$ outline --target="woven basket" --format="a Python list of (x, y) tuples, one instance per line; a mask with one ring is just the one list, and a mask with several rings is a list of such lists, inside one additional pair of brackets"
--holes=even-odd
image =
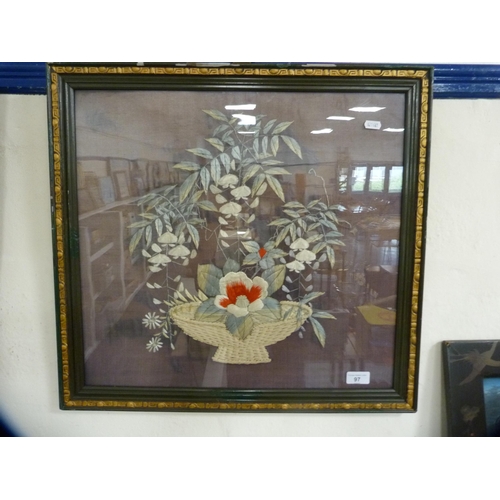
[(223, 323), (214, 323), (195, 320), (194, 315), (199, 303), (188, 303), (173, 307), (170, 311), (171, 318), (187, 335), (198, 341), (218, 347), (216, 352), (212, 359), (216, 362), (234, 364), (254, 364), (271, 362), (271, 360), (265, 347), (276, 343), (286, 338), (300, 327), (312, 313), (311, 308), (306, 305), (285, 301), (280, 303), (283, 315), (288, 309), (293, 309), (286, 319), (282, 320), (263, 323), (255, 323), (252, 331), (243, 341), (228, 331)]

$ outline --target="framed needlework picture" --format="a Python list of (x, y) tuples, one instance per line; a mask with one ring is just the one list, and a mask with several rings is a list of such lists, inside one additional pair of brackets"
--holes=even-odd
[(54, 64), (48, 65), (55, 259), (61, 399), (62, 409), (217, 411), (416, 411), (423, 266), (432, 71), (426, 67), (387, 66), (229, 65), (94, 65)]

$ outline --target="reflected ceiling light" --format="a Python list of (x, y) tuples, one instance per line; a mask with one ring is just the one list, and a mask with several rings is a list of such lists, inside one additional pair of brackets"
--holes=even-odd
[(404, 128), (385, 128), (387, 129), (383, 129), (383, 131), (388, 132), (404, 132)]
[(247, 135), (250, 134), (254, 134), (256, 133), (255, 129), (254, 131), (238, 131), (239, 134)]
[(374, 107), (358, 107), (350, 108), (349, 111), (360, 112), (376, 112), (385, 109), (385, 107), (378, 107), (372, 106)]
[(326, 118), (329, 120), (347, 121), (348, 121), (356, 119), (354, 117), (344, 116), (330, 116)]
[(239, 105), (227, 105), (226, 104), (225, 109), (230, 110), (253, 110), (256, 108), (256, 104), (243, 104)]
[(324, 128), (326, 129), (316, 130), (311, 131), (311, 134), (325, 134), (330, 133), (334, 130), (330, 128)]
[(239, 119), (238, 125), (255, 125), (256, 123), (256, 117), (254, 116), (242, 114), (233, 114), (232, 116)]

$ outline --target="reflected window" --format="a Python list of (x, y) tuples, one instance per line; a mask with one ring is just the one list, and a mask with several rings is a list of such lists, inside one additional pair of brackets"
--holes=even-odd
[(369, 192), (383, 192), (384, 190), (385, 175), (386, 167), (384, 166), (376, 166), (371, 168), (370, 172), (369, 187)]
[(367, 167), (365, 166), (358, 166), (353, 168), (352, 175), (352, 186), (351, 188), (352, 192), (363, 192), (365, 188), (366, 177)]
[(403, 171), (403, 166), (394, 166), (390, 169), (389, 176), (389, 193), (397, 193), (402, 191)]
[(342, 193), (347, 193), (348, 189), (348, 177), (349, 169), (345, 167), (339, 169), (339, 177), (338, 179), (339, 193), (344, 194)]

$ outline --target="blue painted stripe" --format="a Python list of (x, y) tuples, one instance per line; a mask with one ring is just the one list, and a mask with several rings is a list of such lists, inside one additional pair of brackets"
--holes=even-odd
[[(434, 99), (455, 99), (500, 98), (500, 65), (451, 65), (439, 64), (434, 66), (434, 84), (433, 89)], [(0, 93), (25, 94), (46, 94), (46, 63), (38, 63), (0, 63)]]
[(47, 89), (46, 78), (46, 64), (42, 62), (34, 63), (22, 63), (0, 63), (0, 93), (21, 94), (46, 94)]

